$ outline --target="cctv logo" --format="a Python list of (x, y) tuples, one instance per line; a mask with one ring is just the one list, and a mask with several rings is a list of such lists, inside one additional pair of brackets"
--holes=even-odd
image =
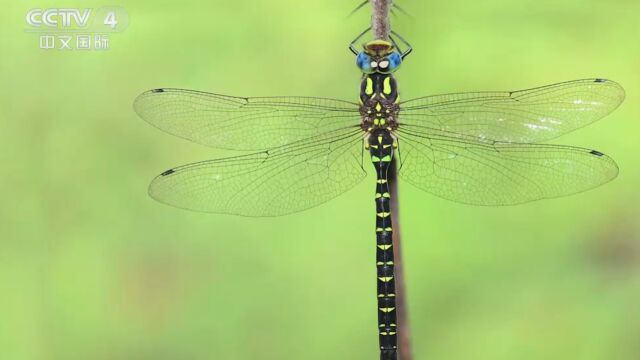
[(92, 9), (83, 9), (82, 12), (78, 9), (40, 9), (36, 8), (29, 11), (26, 16), (26, 21), (30, 26), (35, 27), (48, 26), (46, 27), (56, 28), (63, 27), (61, 28), (70, 27), (73, 25), (82, 28), (87, 26)]

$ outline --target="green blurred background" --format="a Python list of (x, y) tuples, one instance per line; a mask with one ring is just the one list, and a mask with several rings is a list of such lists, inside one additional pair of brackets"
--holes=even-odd
[[(280, 218), (256, 219), (188, 212), (156, 203), (145, 194), (148, 182), (168, 167), (227, 154), (164, 134), (135, 116), (132, 100), (144, 90), (159, 87), (181, 87), (240, 95), (301, 95), (356, 99), (360, 78), (346, 44), (369, 23), (368, 9), (346, 18), (358, 1), (299, 1), (295, 0), (74, 2), (31, 1), (3, 2), (0, 29), (0, 102), (2, 177), (0, 216), (0, 359), (340, 359), (377, 359), (373, 176), (343, 196), (312, 210)], [(393, 18), (393, 26), (416, 48), (397, 76), (404, 99), (452, 91), (512, 90), (585, 77), (606, 77), (620, 82), (628, 92), (624, 105), (606, 119), (560, 139), (560, 143), (596, 148), (614, 157), (621, 169), (618, 179), (584, 194), (504, 208), (471, 207), (441, 200), (401, 183), (401, 215), (415, 359), (478, 360), (527, 359), (632, 360), (640, 359), (640, 175), (638, 141), (640, 106), (640, 1), (548, 1), (398, 1), (412, 15)], [(33, 7), (98, 7), (107, 5), (123, 5), (131, 17), (128, 30), (111, 36), (111, 50), (101, 52), (38, 50), (38, 36), (24, 33), (26, 12)]]

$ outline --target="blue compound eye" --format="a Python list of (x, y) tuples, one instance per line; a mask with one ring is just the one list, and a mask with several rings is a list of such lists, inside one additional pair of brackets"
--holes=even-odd
[(371, 73), (375, 71), (376, 70), (372, 68), (371, 62), (372, 64), (372, 60), (370, 56), (363, 52), (360, 52), (357, 57), (356, 59), (356, 63), (359, 68), (365, 73)]
[(398, 68), (401, 64), (402, 62), (402, 58), (400, 54), (396, 52), (392, 52), (388, 57), (390, 65), (389, 64), (390, 69), (394, 70)]
[(402, 61), (401, 55), (397, 52), (393, 52), (378, 63), (378, 67), (380, 72), (385, 73), (390, 73), (395, 71), (400, 65)]

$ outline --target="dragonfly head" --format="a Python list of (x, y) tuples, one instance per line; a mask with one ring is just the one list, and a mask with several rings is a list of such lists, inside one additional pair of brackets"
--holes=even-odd
[(400, 54), (394, 48), (393, 44), (387, 41), (381, 40), (374, 40), (364, 45), (364, 50), (357, 55), (356, 61), (357, 65), (364, 73), (369, 74), (376, 72), (383, 73), (391, 73), (397, 70), (401, 64), (402, 58)]

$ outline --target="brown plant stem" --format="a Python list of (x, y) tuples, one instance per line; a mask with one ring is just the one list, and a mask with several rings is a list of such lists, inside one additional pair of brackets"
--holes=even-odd
[(399, 195), (398, 191), (397, 170), (397, 163), (394, 158), (388, 173), (388, 181), (391, 199), (390, 206), (393, 228), (392, 237), (394, 253), (396, 294), (396, 309), (398, 325), (398, 347), (400, 360), (413, 360), (411, 345), (410, 328), (406, 297), (406, 286), (404, 272), (404, 265), (402, 256), (401, 239), (401, 230), (399, 218), (399, 208), (398, 201)]
[(370, 0), (372, 5), (372, 29), (375, 39), (385, 40), (389, 40), (389, 34), (391, 30), (389, 19), (390, 10), (392, 6), (392, 0)]

